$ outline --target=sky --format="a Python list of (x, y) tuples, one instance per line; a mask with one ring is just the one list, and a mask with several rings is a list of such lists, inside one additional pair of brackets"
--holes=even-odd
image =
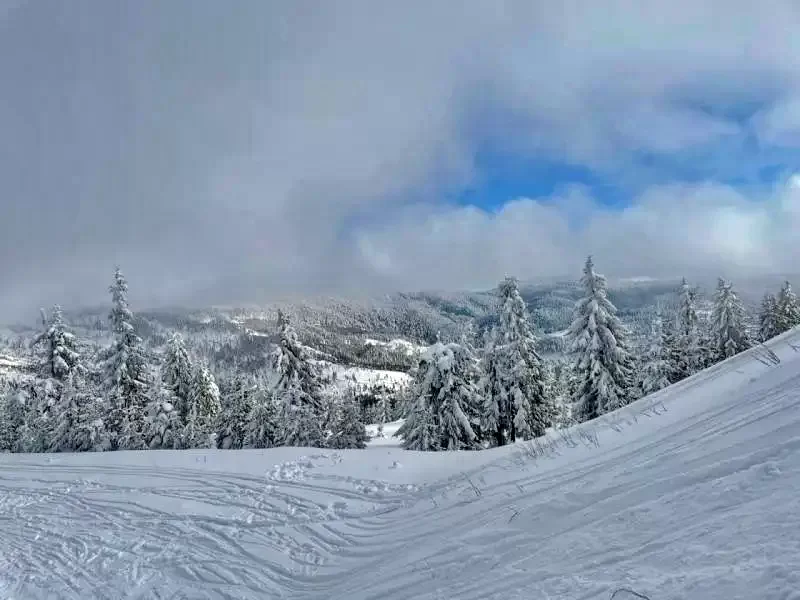
[(508, 274), (525, 279), (579, 275), (585, 255), (593, 253), (598, 270), (613, 276), (700, 276), (796, 271), (800, 233), (800, 185), (790, 177), (800, 169), (800, 10), (798, 2), (600, 0), (427, 2), (422, 0), (250, 1), (0, 0), (0, 316), (23, 318), (54, 302), (69, 307), (105, 302), (115, 264), (129, 277), (133, 308), (173, 304), (261, 302), (299, 294), (357, 294), (420, 289), (486, 289)]

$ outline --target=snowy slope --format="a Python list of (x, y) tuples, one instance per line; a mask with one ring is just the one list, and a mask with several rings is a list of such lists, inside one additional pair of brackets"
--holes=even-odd
[(339, 452), (283, 448), (263, 451), (197, 451), (0, 457), (0, 598), (271, 598), (371, 600), (412, 599), (608, 599), (617, 587), (628, 586), (656, 600), (800, 600), (800, 351), (800, 331), (768, 343), (782, 361), (771, 365), (760, 349), (741, 355), (606, 418), (537, 444), (476, 453), (412, 453), (388, 447)]
[(408, 386), (411, 380), (411, 376), (403, 372), (341, 365), (326, 361), (316, 360), (315, 362), (320, 368), (322, 376), (327, 378), (335, 375), (335, 384), (340, 388), (351, 387), (355, 385), (368, 387), (377, 386), (383, 386), (391, 390), (400, 390)]

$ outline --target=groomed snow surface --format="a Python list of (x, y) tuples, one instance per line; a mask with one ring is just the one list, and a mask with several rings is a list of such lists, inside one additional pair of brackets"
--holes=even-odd
[(161, 451), (68, 455), (0, 455), (0, 598), (176, 598), (417, 599), (609, 599), (616, 588), (629, 587), (655, 600), (800, 600), (800, 351), (800, 333), (791, 332), (767, 344), (782, 361), (776, 365), (766, 359), (763, 347), (741, 355), (601, 420), (548, 438), (544, 443), (470, 453), (413, 453), (385, 445), (343, 452), (284, 448), (262, 451)]

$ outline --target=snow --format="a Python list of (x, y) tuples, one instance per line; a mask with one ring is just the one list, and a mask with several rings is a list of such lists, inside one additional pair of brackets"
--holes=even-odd
[(800, 331), (791, 331), (766, 344), (782, 361), (777, 365), (765, 359), (765, 348), (757, 347), (598, 420), (550, 436), (538, 442), (479, 452), (416, 453), (374, 444), (365, 450), (337, 451), (290, 448), (238, 451), (154, 451), (64, 455), (0, 455), (0, 596), (7, 598), (265, 598), (374, 600), (609, 599), (617, 588), (629, 588), (656, 600), (800, 600), (800, 352)]
[(367, 446), (372, 447), (380, 446), (383, 447), (395, 447), (400, 448), (402, 445), (402, 440), (393, 436), (404, 423), (403, 419), (383, 424), (383, 435), (381, 438), (378, 434), (379, 424), (372, 424), (366, 425), (366, 430), (370, 440)]
[(347, 387), (356, 384), (370, 387), (376, 385), (382, 385), (393, 390), (399, 390), (404, 388), (411, 382), (411, 377), (407, 373), (395, 371), (341, 365), (326, 361), (316, 360), (314, 362), (319, 366), (324, 377), (328, 377), (335, 372), (337, 385)]
[(400, 338), (388, 341), (384, 341), (368, 338), (363, 341), (365, 345), (383, 346), (393, 351), (404, 351), (407, 355), (412, 356), (416, 355), (422, 352), (426, 349), (426, 346), (421, 346)]

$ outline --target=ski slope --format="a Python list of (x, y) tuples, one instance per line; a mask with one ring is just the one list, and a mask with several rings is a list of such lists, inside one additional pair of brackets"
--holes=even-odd
[[(608, 599), (617, 588), (629, 587), (655, 600), (800, 600), (800, 351), (800, 332), (790, 332), (768, 344), (781, 360), (779, 365), (766, 360), (763, 347), (739, 356), (605, 418), (538, 443), (475, 453), (412, 453), (386, 446), (343, 452), (285, 448), (261, 451), (162, 451), (69, 455), (0, 455), (0, 598), (192, 598), (269, 598), (367, 600)], [(631, 600), (635, 596), (619, 594), (615, 600)]]

